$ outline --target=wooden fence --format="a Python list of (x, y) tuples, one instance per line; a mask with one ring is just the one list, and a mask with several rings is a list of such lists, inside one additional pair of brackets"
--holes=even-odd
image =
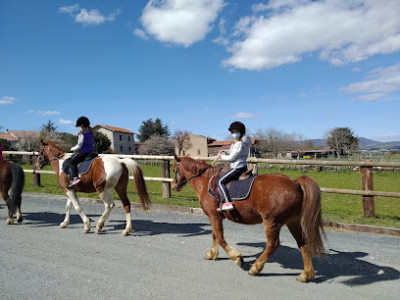
[[(352, 167), (360, 169), (362, 190), (339, 189), (333, 188), (328, 188), (320, 187), (321, 191), (325, 193), (331, 193), (357, 195), (362, 196), (364, 216), (371, 217), (375, 217), (375, 213), (374, 196), (389, 197), (400, 198), (400, 192), (396, 192), (374, 191), (373, 184), (373, 168), (400, 168), (400, 163), (396, 162), (351, 161), (331, 161), (309, 160), (295, 160), (273, 159), (266, 159), (248, 158), (248, 163), (253, 166), (256, 173), (260, 163), (274, 165), (296, 165), (321, 167), (322, 166), (329, 166)], [(101, 154), (102, 157), (111, 156), (122, 158), (129, 158), (139, 160), (153, 160), (162, 161), (162, 177), (143, 177), (148, 181), (158, 181), (162, 182), (163, 198), (171, 198), (171, 183), (173, 180), (170, 176), (170, 162), (175, 158), (172, 156), (159, 156), (137, 155)], [(12, 157), (18, 155), (26, 155), (30, 157), (30, 162), (33, 163), (38, 153), (34, 152), (4, 151), (3, 154), (8, 156), (11, 161)], [(45, 171), (41, 170), (37, 171), (33, 179), (35, 184), (40, 185), (40, 174), (55, 174), (55, 171)], [(216, 157), (193, 157), (196, 159), (211, 161)], [(25, 170), (23, 172), (32, 173), (32, 170)]]

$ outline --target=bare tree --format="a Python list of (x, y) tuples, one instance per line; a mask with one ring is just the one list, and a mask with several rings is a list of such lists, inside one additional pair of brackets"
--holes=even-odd
[(328, 133), (327, 142), (328, 146), (333, 149), (337, 152), (339, 158), (342, 153), (348, 153), (353, 150), (358, 150), (358, 145), (359, 139), (355, 135), (351, 129), (347, 127), (337, 127), (333, 129)]
[(175, 143), (175, 144), (178, 149), (178, 155), (180, 156), (182, 152), (182, 150), (186, 150), (191, 148), (192, 146), (192, 144), (190, 140), (190, 132), (186, 131), (178, 130), (176, 130), (172, 138), (172, 139)]
[(141, 147), (140, 152), (140, 154), (149, 155), (169, 155), (173, 154), (174, 150), (174, 145), (172, 141), (166, 137), (164, 136), (157, 135), (153, 135), (145, 141)]

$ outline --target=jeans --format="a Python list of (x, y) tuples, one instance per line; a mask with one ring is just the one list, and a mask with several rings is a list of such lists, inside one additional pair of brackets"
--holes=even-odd
[(237, 180), (240, 176), (242, 174), (247, 171), (247, 166), (245, 167), (235, 169), (231, 169), (221, 176), (218, 181), (218, 186), (220, 190), (224, 197), (224, 202), (231, 202), (230, 196), (228, 190), (226, 186), (230, 181)]
[(80, 162), (84, 161), (87, 156), (91, 154), (92, 153), (77, 153), (72, 156), (69, 162), (69, 166), (71, 170), (71, 177), (72, 179), (76, 177), (78, 177), (78, 171), (77, 166)]

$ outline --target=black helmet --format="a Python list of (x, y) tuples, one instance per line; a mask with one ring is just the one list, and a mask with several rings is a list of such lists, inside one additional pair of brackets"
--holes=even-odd
[(77, 119), (75, 127), (79, 127), (83, 125), (83, 126), (88, 127), (89, 127), (90, 123), (89, 119), (87, 117), (81, 116), (81, 117)]
[(242, 136), (245, 135), (246, 131), (245, 125), (242, 123), (238, 121), (232, 123), (231, 124), (228, 130), (231, 132), (236, 131), (240, 133), (241, 133)]

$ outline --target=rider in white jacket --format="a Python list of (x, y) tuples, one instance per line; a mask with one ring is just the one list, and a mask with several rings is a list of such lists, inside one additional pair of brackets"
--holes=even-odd
[(228, 129), (231, 133), (234, 140), (231, 145), (229, 152), (230, 153), (226, 155), (222, 153), (223, 152), (218, 153), (218, 158), (224, 160), (229, 161), (231, 169), (221, 176), (218, 181), (218, 186), (224, 197), (224, 202), (219, 210), (224, 211), (229, 211), (235, 209), (232, 203), (227, 189), (226, 184), (233, 180), (235, 180), (239, 178), (241, 174), (247, 171), (247, 160), (251, 144), (251, 139), (245, 134), (246, 130), (244, 124), (240, 122), (233, 122)]

